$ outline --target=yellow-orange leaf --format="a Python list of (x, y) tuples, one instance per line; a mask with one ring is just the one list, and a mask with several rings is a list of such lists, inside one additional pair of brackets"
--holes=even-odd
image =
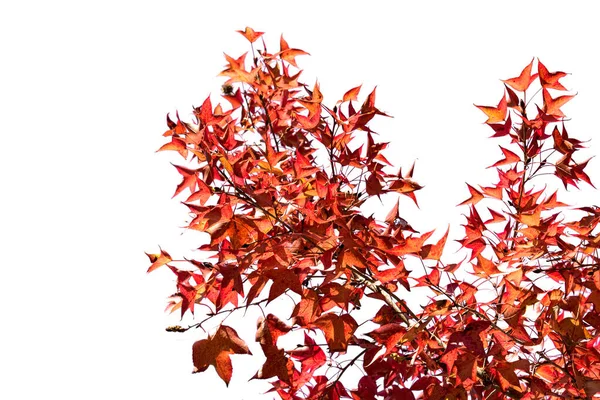
[(349, 90), (344, 94), (342, 102), (351, 101), (356, 101), (362, 85), (353, 88)]
[(152, 263), (148, 270), (147, 269), (147, 273), (151, 272), (160, 267), (166, 264), (172, 260), (171, 256), (165, 251), (161, 249), (161, 250), (160, 254), (150, 254), (146, 253)]
[(502, 98), (499, 103), (497, 107), (484, 106), (480, 106), (476, 105), (475, 106), (485, 113), (488, 119), (484, 122), (488, 124), (502, 122), (505, 120), (507, 113), (507, 103), (505, 95), (503, 94)]
[(459, 206), (468, 204), (472, 204), (474, 205), (484, 198), (483, 194), (473, 187), (467, 183), (468, 189), (471, 195), (469, 198), (462, 202), (457, 205)]
[(494, 262), (484, 257), (481, 254), (477, 256), (477, 264), (474, 264), (473, 266), (475, 273), (481, 275), (488, 276), (496, 274), (501, 273)]
[(246, 27), (244, 31), (238, 30), (237, 32), (241, 34), (251, 43), (255, 42), (256, 40), (264, 34), (264, 32), (258, 32), (249, 27)]

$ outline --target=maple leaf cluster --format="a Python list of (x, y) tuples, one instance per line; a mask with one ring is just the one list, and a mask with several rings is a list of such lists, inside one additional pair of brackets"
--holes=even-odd
[[(434, 232), (418, 233), (399, 213), (399, 199), (383, 221), (364, 214), (361, 206), (370, 198), (386, 195), (415, 199), (421, 186), (412, 179), (413, 169), (395, 172), (383, 153), (388, 143), (377, 143), (369, 124), (374, 117), (387, 115), (375, 106), (375, 89), (359, 102), (361, 86), (349, 89), (333, 107), (326, 106), (318, 83), (310, 87), (301, 82), (296, 57), (309, 53), (291, 47), (281, 36), (278, 52), (253, 48), (263, 34), (248, 28), (240, 32), (252, 45), (252, 54), (226, 58), (222, 99), (228, 103), (213, 105), (209, 97), (194, 111), (194, 122), (167, 119), (169, 142), (159, 149), (178, 152), (189, 163), (174, 166), (183, 178), (174, 195), (183, 195), (192, 217), (187, 228), (207, 234), (208, 241), (198, 248), (210, 256), (204, 260), (175, 260), (164, 250), (150, 256), (150, 271), (167, 265), (177, 277), (177, 293), (170, 298), (168, 311), (192, 312), (199, 303), (211, 309), (207, 319), (252, 307), (263, 307), (284, 296), (294, 301), (294, 307), (277, 315), (270, 313), (257, 322), (256, 340), (267, 360), (253, 378), (269, 380), (272, 392), (284, 399), (495, 399), (588, 398), (600, 392), (600, 208), (589, 205), (571, 209), (577, 219), (567, 220), (557, 193), (531, 181), (542, 175), (555, 178), (566, 188), (592, 182), (584, 171), (589, 161), (577, 161), (583, 142), (568, 135), (561, 107), (572, 98), (560, 81), (565, 72), (551, 72), (539, 61), (529, 63), (518, 77), (505, 80), (504, 92), (497, 106), (480, 106), (495, 137), (508, 142), (500, 147), (502, 158), (491, 165), (497, 171), (498, 181), (488, 186), (467, 185), (471, 196), (459, 205), (467, 208), (464, 235), (458, 240), (467, 257), (456, 264), (441, 261), (449, 230), (437, 241), (430, 240)], [(231, 354), (253, 356), (234, 328), (222, 322), (216, 331), (193, 345), (193, 364), (198, 373), (213, 367), (226, 384), (232, 379)], [(427, 288), (431, 294), (425, 306), (412, 310), (398, 294), (400, 289)], [(293, 332), (303, 333), (303, 343), (290, 350), (280, 345), (277, 339)], [(356, 312), (366, 301), (374, 312), (359, 321)], [(359, 371), (361, 378), (348, 382), (343, 378), (350, 368)], [(408, 262), (422, 265), (423, 274), (416, 275), (406, 268)], [(187, 328), (171, 327), (177, 333), (201, 326), (203, 322)], [(541, 104), (532, 103), (536, 90), (541, 93)]]

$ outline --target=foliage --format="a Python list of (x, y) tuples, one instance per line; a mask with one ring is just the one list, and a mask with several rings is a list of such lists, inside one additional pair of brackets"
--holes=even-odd
[[(374, 117), (387, 115), (375, 107), (375, 89), (358, 105), (361, 87), (350, 88), (332, 108), (325, 105), (318, 83), (311, 87), (301, 83), (295, 57), (308, 53), (289, 46), (282, 36), (278, 52), (254, 49), (262, 34), (248, 28), (241, 32), (252, 45), (251, 60), (227, 56), (222, 97), (229, 106), (213, 105), (209, 97), (194, 112), (194, 123), (167, 118), (169, 142), (159, 149), (176, 151), (190, 163), (176, 168), (183, 178), (174, 195), (188, 195), (184, 202), (193, 217), (187, 228), (208, 234), (209, 241), (198, 248), (210, 255), (209, 261), (172, 259), (166, 251), (150, 255), (150, 271), (167, 265), (177, 277), (177, 293), (171, 297), (168, 310), (193, 313), (195, 304), (211, 308), (207, 319), (252, 307), (262, 308), (285, 295), (296, 305), (260, 319), (255, 336), (267, 360), (253, 378), (268, 380), (281, 399), (414, 399), (589, 398), (600, 391), (600, 208), (593, 206), (570, 207), (559, 200), (559, 193), (531, 182), (543, 174), (558, 180), (565, 188), (591, 182), (584, 171), (589, 161), (575, 161), (583, 143), (567, 134), (562, 106), (572, 98), (560, 81), (565, 72), (550, 72), (541, 62), (532, 60), (518, 77), (505, 80), (504, 92), (497, 106), (476, 106), (484, 112), (494, 137), (503, 139), (502, 158), (492, 164), (499, 178), (489, 186), (467, 185), (471, 196), (460, 204), (466, 211), (463, 237), (458, 241), (468, 256), (457, 264), (441, 261), (448, 233), (432, 242), (433, 232), (419, 233), (400, 214), (397, 200), (384, 221), (365, 215), (361, 207), (368, 198), (403, 195), (416, 203), (420, 185), (412, 179), (413, 170), (393, 172), (383, 152), (388, 143), (377, 143), (369, 124)], [(247, 345), (232, 327), (222, 323), (217, 331), (193, 345), (193, 364), (199, 373), (212, 365), (227, 384), (232, 376), (231, 354), (252, 356)], [(398, 294), (400, 288), (426, 287), (431, 295), (422, 309), (412, 310)], [(277, 339), (291, 332), (303, 332), (304, 343), (290, 350), (280, 346)], [(344, 374), (354, 368), (363, 376), (358, 381), (346, 382)], [(421, 265), (424, 274), (411, 274), (406, 263)], [(368, 301), (370, 314), (356, 313)], [(183, 331), (191, 329), (178, 326), (168, 330)], [(566, 220), (566, 209), (576, 219)]]

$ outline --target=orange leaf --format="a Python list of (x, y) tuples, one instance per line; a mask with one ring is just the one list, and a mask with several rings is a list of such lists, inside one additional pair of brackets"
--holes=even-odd
[(503, 189), (500, 187), (493, 186), (491, 187), (481, 187), (481, 188), (486, 195), (497, 199), (502, 200), (503, 196)]
[(563, 133), (561, 134), (556, 125), (553, 130), (552, 135), (554, 143), (554, 149), (558, 151), (564, 155), (574, 152), (574, 151), (581, 146), (577, 146), (579, 141), (574, 142), (573, 139), (569, 140), (567, 133), (563, 125)]
[(537, 227), (540, 225), (541, 213), (541, 208), (536, 206), (536, 209), (531, 212), (527, 213), (523, 213), (514, 215), (515, 219), (524, 224), (531, 227)]
[(172, 136), (171, 142), (165, 144), (158, 149), (157, 152), (170, 150), (173, 151), (177, 151), (183, 158), (187, 158), (187, 153), (188, 155), (186, 144), (183, 140), (175, 136)]
[(194, 343), (192, 349), (192, 355), (193, 363), (195, 368), (194, 372), (201, 372), (206, 370), (210, 365), (214, 366), (219, 376), (228, 385), (231, 379), (233, 370), (230, 355), (233, 354), (251, 354), (247, 346), (234, 329), (225, 325), (221, 325), (215, 334), (206, 339), (201, 340)]
[(386, 253), (397, 256), (403, 256), (408, 254), (412, 254), (416, 255), (420, 254), (422, 248), (424, 243), (433, 233), (433, 231), (422, 234), (424, 235), (419, 236), (412, 236), (407, 238), (402, 242), (395, 246), (390, 249), (383, 249)]
[(552, 73), (549, 72), (542, 62), (538, 60), (538, 71), (542, 87), (545, 89), (566, 90), (566, 89), (559, 81), (559, 79), (567, 75), (565, 72), (560, 72), (560, 71)]
[(357, 267), (360, 269), (364, 269), (368, 266), (362, 254), (351, 248), (348, 249), (341, 251), (338, 257), (338, 261), (341, 269), (345, 269), (347, 266), (351, 266)]
[(159, 254), (150, 254), (146, 253), (152, 263), (148, 270), (147, 269), (147, 273), (149, 273), (162, 266), (173, 260), (172, 259), (171, 257), (165, 250), (164, 252), (161, 248), (161, 253)]
[(349, 90), (344, 94), (342, 102), (351, 101), (356, 101), (362, 85), (353, 88)]
[(347, 314), (340, 316), (334, 313), (327, 313), (318, 318), (313, 325), (322, 330), (325, 336), (330, 352), (342, 352), (347, 350), (348, 342), (358, 327), (357, 323), (351, 315)]
[(259, 320), (257, 324), (256, 341), (262, 345), (271, 345), (276, 346), (279, 337), (289, 332), (292, 328), (273, 314), (268, 314), (266, 318)]
[(256, 74), (259, 68), (257, 67), (248, 72), (245, 67), (245, 58), (246, 54), (244, 54), (237, 59), (234, 59), (226, 54), (224, 55), (229, 63), (229, 67), (219, 73), (219, 76), (226, 76), (231, 78), (224, 83), (229, 84), (236, 82), (254, 83)]
[(304, 116), (300, 114), (295, 114), (296, 120), (301, 124), (303, 128), (307, 130), (311, 130), (315, 129), (318, 125), (321, 119), (321, 115), (317, 112), (310, 113), (310, 111), (308, 116)]
[(474, 272), (479, 275), (488, 276), (501, 273), (494, 262), (478, 254), (477, 259), (477, 264), (473, 264)]
[(295, 174), (297, 179), (305, 178), (305, 177), (313, 175), (321, 169), (316, 167), (312, 162), (297, 149), (296, 152), (296, 158), (293, 164)]
[(322, 314), (322, 310), (319, 304), (319, 296), (314, 290), (304, 289), (301, 300), (295, 307), (292, 313), (292, 317), (294, 317), (295, 323), (303, 327), (310, 325), (317, 318)]
[(419, 287), (429, 287), (433, 285), (438, 286), (440, 282), (440, 270), (437, 268), (433, 268), (431, 272), (430, 273), (416, 279), (418, 283), (414, 286)]
[(189, 189), (191, 193), (194, 193), (197, 185), (198, 180), (197, 172), (201, 169), (192, 169), (186, 168), (181, 166), (173, 165), (177, 170), (183, 177), (182, 181), (177, 187), (173, 197), (177, 196), (180, 193), (187, 188)]
[(447, 230), (443, 237), (434, 245), (427, 245), (423, 246), (421, 250), (420, 255), (423, 259), (430, 259), (434, 260), (439, 261), (443, 251), (448, 235), (450, 226)]
[(239, 30), (235, 32), (237, 32), (241, 34), (251, 43), (255, 42), (256, 40), (264, 34), (264, 32), (257, 32), (252, 29), (253, 28), (247, 27), (246, 27), (244, 31)]
[(493, 210), (489, 208), (488, 209), (488, 210), (491, 214), (492, 218), (483, 222), (487, 225), (488, 224), (502, 222), (506, 221), (506, 217), (505, 215)]
[(507, 103), (505, 95), (503, 94), (502, 98), (499, 103), (497, 107), (484, 106), (480, 106), (476, 105), (475, 106), (485, 113), (488, 119), (484, 122), (488, 124), (502, 122), (505, 120), (507, 113)]
[(492, 165), (487, 168), (497, 167), (503, 165), (509, 164), (516, 163), (521, 161), (521, 157), (515, 153), (509, 150), (504, 148), (501, 146), (499, 146), (504, 155), (504, 158), (498, 161)]
[(383, 356), (387, 356), (391, 353), (396, 351), (396, 345), (401, 342), (406, 333), (406, 329), (400, 325), (395, 323), (390, 323), (382, 326), (368, 333), (368, 337), (369, 336), (374, 339), (377, 343), (385, 345), (386, 350)]
[(483, 194), (470, 185), (468, 184), (467, 183), (468, 189), (471, 195), (469, 198), (462, 202), (457, 205), (459, 206), (468, 204), (472, 204), (474, 205), (484, 198)]
[(522, 92), (526, 91), (530, 85), (535, 79), (537, 76), (537, 74), (531, 75), (531, 71), (534, 59), (522, 70), (521, 74), (517, 77), (508, 79), (502, 81), (514, 89)]
[(564, 376), (564, 372), (558, 367), (553, 364), (549, 363), (545, 363), (538, 366), (535, 371), (535, 375), (536, 375), (545, 380), (551, 383), (556, 382), (563, 376)]
[(282, 60), (284, 60), (288, 62), (292, 65), (297, 68), (298, 67), (295, 61), (295, 57), (301, 55), (309, 55), (309, 53), (299, 49), (290, 48), (288, 44), (281, 34), (280, 41), (280, 52), (279, 54)]
[(184, 203), (190, 203), (194, 201), (199, 201), (200, 205), (204, 205), (212, 195), (211, 188), (207, 185), (201, 180), (197, 181), (198, 186), (198, 190), (189, 196)]
[(385, 219), (386, 222), (390, 224), (392, 224), (398, 217), (399, 219), (399, 199), (395, 204), (394, 206), (387, 215)]
[(563, 117), (566, 115), (559, 108), (576, 96), (572, 95), (564, 95), (553, 99), (545, 88), (543, 88), (543, 92), (544, 110), (548, 115), (559, 117)]
[(428, 305), (424, 309), (424, 313), (429, 316), (434, 316), (447, 314), (454, 304), (451, 301), (446, 299), (441, 299), (443, 300), (438, 300)]

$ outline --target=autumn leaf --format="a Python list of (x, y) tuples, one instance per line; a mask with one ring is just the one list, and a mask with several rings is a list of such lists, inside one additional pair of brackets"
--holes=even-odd
[(517, 163), (521, 161), (521, 157), (513, 152), (501, 146), (499, 146), (504, 156), (504, 158), (498, 161), (489, 167), (488, 168), (501, 166), (503, 165)]
[(486, 258), (481, 255), (477, 255), (477, 264), (473, 264), (473, 266), (475, 273), (481, 275), (485, 276), (489, 276), (501, 273), (501, 271), (497, 268), (496, 263)]
[(497, 107), (484, 106), (480, 106), (476, 105), (475, 106), (485, 113), (488, 118), (485, 122), (487, 124), (491, 124), (500, 122), (504, 121), (507, 115), (507, 104), (506, 97), (503, 95)]
[(550, 73), (543, 63), (538, 60), (538, 71), (540, 79), (541, 84), (544, 89), (566, 90), (566, 89), (559, 81), (559, 79), (567, 75), (566, 73), (562, 72), (558, 72)]
[(348, 314), (343, 314), (342, 316), (332, 313), (326, 313), (314, 321), (313, 325), (322, 330), (325, 336), (330, 352), (342, 352), (347, 350), (348, 342), (358, 327), (358, 325), (352, 316)]
[(304, 289), (301, 300), (296, 305), (292, 313), (295, 323), (303, 327), (310, 325), (321, 315), (323, 311), (319, 303), (319, 296), (314, 290)]
[(269, 302), (271, 302), (289, 289), (299, 294), (302, 294), (302, 286), (298, 275), (291, 270), (287, 269), (273, 269), (266, 272), (265, 276), (271, 279), (273, 283), (269, 292)]
[(539, 365), (535, 370), (535, 374), (548, 382), (552, 383), (557, 381), (564, 376), (564, 372), (557, 366), (553, 364), (549, 363), (545, 363)]
[(175, 151), (179, 153), (183, 158), (187, 158), (188, 154), (187, 147), (185, 141), (175, 136), (172, 136), (171, 141), (165, 144), (158, 149), (157, 152), (164, 151)]
[(229, 78), (225, 83), (225, 85), (240, 82), (251, 84), (254, 83), (259, 69), (258, 67), (252, 69), (248, 71), (245, 66), (245, 61), (246, 53), (236, 59), (233, 58), (225, 54), (225, 57), (229, 64), (229, 66), (225, 69), (219, 73), (219, 76), (225, 76)]
[(356, 101), (362, 85), (353, 88), (347, 91), (344, 95), (342, 100), (343, 102), (352, 101)]
[(192, 356), (195, 372), (200, 372), (205, 371), (210, 365), (214, 366), (220, 378), (228, 385), (232, 376), (233, 369), (230, 357), (233, 354), (252, 354), (243, 340), (239, 338), (237, 332), (232, 328), (222, 324), (215, 333), (215, 334), (206, 339), (201, 340), (194, 343), (192, 349)]
[(262, 318), (257, 322), (256, 341), (262, 345), (267, 345), (276, 346), (279, 337), (289, 332), (292, 328), (273, 314), (268, 314), (266, 318)]
[(196, 173), (201, 169), (191, 169), (181, 166), (173, 165), (177, 170), (183, 177), (182, 181), (177, 187), (173, 197), (177, 196), (181, 192), (186, 189), (189, 189), (191, 193), (194, 193), (198, 184), (199, 179)]
[(309, 381), (312, 377), (313, 373), (325, 364), (327, 360), (327, 356), (318, 344), (305, 332), (304, 335), (304, 346), (300, 346), (288, 352), (291, 358), (301, 362), (301, 371), (303, 379)]
[(468, 189), (471, 195), (468, 199), (458, 204), (458, 206), (470, 204), (474, 205), (484, 198), (483, 194), (473, 187), (471, 185), (467, 184)]
[(560, 109), (562, 106), (576, 96), (572, 95), (566, 95), (560, 96), (556, 98), (552, 98), (548, 91), (544, 87), (542, 90), (543, 94), (544, 104), (544, 111), (549, 115), (560, 117), (564, 117), (565, 115)]
[(291, 380), (295, 370), (293, 360), (287, 357), (284, 349), (280, 349), (275, 346), (262, 345), (263, 351), (266, 358), (265, 362), (261, 367), (258, 372), (254, 375), (252, 379), (268, 379), (276, 376), (281, 381), (291, 385)]
[(446, 232), (440, 240), (434, 245), (427, 245), (423, 246), (421, 250), (420, 255), (423, 259), (430, 259), (434, 260), (439, 261), (442, 255), (443, 251), (448, 235), (450, 227), (448, 226)]
[(552, 137), (554, 142), (553, 148), (560, 152), (562, 155), (570, 154), (579, 149), (583, 147), (582, 142), (579, 140), (569, 137), (567, 132), (563, 124), (562, 130), (562, 134), (558, 129), (559, 128), (555, 126), (552, 133)]
[(310, 54), (300, 49), (290, 48), (287, 42), (281, 34), (280, 41), (280, 50), (279, 54), (282, 60), (284, 60), (288, 62), (292, 65), (297, 68), (298, 66), (295, 61), (295, 57), (302, 55), (308, 55)]
[(506, 136), (510, 136), (512, 133), (513, 123), (511, 119), (510, 113), (509, 112), (506, 121), (498, 123), (491, 123), (487, 125), (494, 130), (494, 134), (491, 137), (493, 138)]
[(321, 120), (321, 116), (318, 112), (314, 112), (310, 113), (310, 111), (308, 116), (300, 115), (302, 114), (297, 114), (295, 115), (296, 119), (301, 125), (304, 129), (308, 130), (312, 130), (316, 128)]
[(172, 261), (172, 259), (170, 255), (165, 251), (161, 249), (159, 254), (150, 254), (146, 253), (146, 254), (150, 260), (151, 264), (152, 263), (150, 267), (148, 268), (147, 273), (149, 273), (162, 266)]
[(531, 74), (534, 58), (522, 71), (518, 77), (508, 79), (502, 81), (518, 91), (525, 92), (529, 88), (530, 84), (534, 81), (538, 74)]
[(450, 309), (452, 308), (453, 304), (450, 300), (443, 299), (441, 300), (437, 300), (431, 303), (424, 308), (424, 312), (425, 310), (429, 316), (434, 316), (447, 314)]
[(246, 27), (244, 31), (239, 30), (235, 32), (237, 32), (241, 34), (251, 43), (255, 42), (256, 40), (264, 34), (264, 32), (257, 32), (252, 29), (253, 28), (247, 27)]
[(411, 236), (407, 238), (393, 247), (389, 249), (385, 249), (385, 252), (391, 255), (400, 256), (410, 254), (419, 255), (425, 241), (433, 234), (433, 231), (422, 234), (421, 236)]
[(313, 175), (321, 169), (315, 166), (307, 157), (297, 150), (295, 155), (296, 155), (293, 165), (295, 174), (297, 179), (305, 178), (305, 177)]
[[(357, 389), (352, 392), (353, 399), (358, 400), (374, 400), (377, 393), (377, 385), (374, 379), (370, 375), (365, 375), (358, 381)], [(394, 397), (403, 400), (410, 400), (410, 396), (403, 399), (402, 397)], [(412, 399), (414, 400), (414, 395)]]
[(385, 351), (379, 356), (385, 357), (392, 353), (396, 351), (396, 346), (407, 340), (403, 340), (407, 332), (406, 328), (405, 328), (398, 324), (390, 323), (391, 324), (386, 324), (368, 333), (368, 336), (374, 339), (376, 342), (385, 346)]
[(433, 268), (429, 274), (426, 274), (418, 278), (416, 278), (417, 284), (414, 286), (418, 287), (422, 286), (423, 287), (438, 286), (440, 283), (440, 270), (437, 268)]

